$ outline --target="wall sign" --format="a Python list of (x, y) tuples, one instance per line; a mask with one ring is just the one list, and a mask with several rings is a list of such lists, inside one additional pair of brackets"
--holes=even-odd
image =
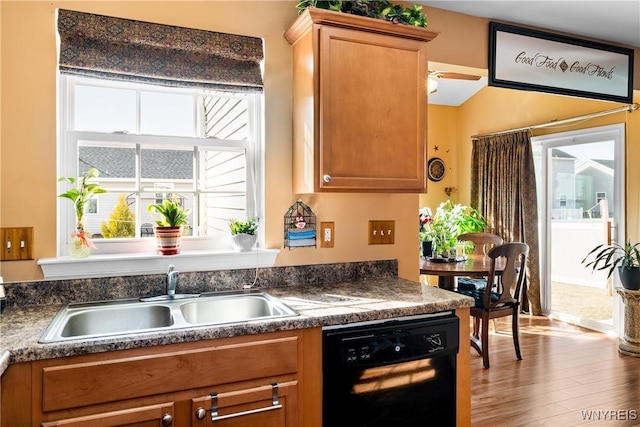
[(555, 34), (490, 22), (489, 57), (489, 85), (494, 86), (606, 100), (631, 104), (633, 95), (633, 50), (619, 47), (562, 36)]

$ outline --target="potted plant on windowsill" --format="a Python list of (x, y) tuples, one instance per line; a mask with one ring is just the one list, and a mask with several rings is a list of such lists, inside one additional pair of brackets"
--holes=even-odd
[(236, 250), (243, 252), (250, 251), (256, 243), (257, 239), (256, 233), (259, 223), (259, 218), (251, 216), (249, 216), (246, 221), (240, 221), (236, 219), (229, 219), (229, 226), (232, 237), (233, 244)]
[(148, 211), (160, 214), (161, 219), (155, 219), (154, 233), (156, 237), (158, 254), (167, 255), (174, 255), (180, 253), (180, 241), (183, 230), (183, 226), (188, 224), (187, 218), (190, 212), (190, 208), (184, 208), (176, 201), (169, 199), (165, 199), (162, 203), (149, 205)]
[[(96, 194), (106, 193), (107, 191), (98, 184), (89, 180), (99, 177), (99, 171), (94, 168), (89, 168), (83, 175), (75, 187), (65, 192), (58, 195), (58, 197), (70, 199), (74, 204), (76, 223), (76, 227), (74, 231), (71, 235), (71, 239), (68, 246), (70, 256), (77, 258), (83, 258), (89, 256), (91, 252), (95, 247), (84, 227), (84, 212), (87, 202)], [(73, 177), (60, 177), (57, 182), (65, 181), (75, 185), (77, 179)]]
[[(608, 270), (607, 278), (610, 277), (617, 268), (623, 288), (630, 290), (640, 290), (640, 251), (638, 248), (640, 242), (632, 245), (628, 240), (623, 246), (617, 243), (613, 243), (609, 245), (601, 244), (592, 249), (582, 261), (585, 267), (591, 267), (592, 271)], [(589, 258), (593, 255), (593, 259)]]

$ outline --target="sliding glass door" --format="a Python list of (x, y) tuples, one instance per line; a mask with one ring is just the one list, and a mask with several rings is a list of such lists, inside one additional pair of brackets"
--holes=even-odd
[(541, 248), (541, 284), (543, 309), (552, 316), (593, 329), (605, 332), (617, 332), (618, 301), (613, 288), (617, 275), (608, 280), (603, 272), (592, 272), (581, 263), (587, 253), (598, 244), (624, 241), (624, 209), (624, 124), (601, 127), (532, 138), (538, 187)]

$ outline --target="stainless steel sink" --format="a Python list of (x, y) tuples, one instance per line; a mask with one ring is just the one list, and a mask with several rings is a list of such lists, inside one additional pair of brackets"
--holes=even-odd
[(65, 306), (58, 312), (40, 339), (41, 343), (124, 335), (205, 325), (211, 325), (277, 318), (298, 315), (295, 311), (267, 293), (255, 290), (193, 295), (193, 298), (134, 300), (100, 301), (88, 303), (72, 303)]
[(293, 310), (272, 297), (263, 293), (258, 295), (230, 295), (211, 298), (207, 298), (186, 302), (180, 305), (180, 311), (185, 321), (192, 324), (199, 324), (222, 323), (277, 317), (288, 316), (295, 314)]

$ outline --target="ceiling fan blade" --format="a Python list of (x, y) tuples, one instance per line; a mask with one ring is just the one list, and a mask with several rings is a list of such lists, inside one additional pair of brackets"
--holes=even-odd
[(434, 72), (435, 76), (439, 78), (451, 79), (470, 80), (480, 80), (481, 77), (479, 76), (467, 74), (451, 72)]

